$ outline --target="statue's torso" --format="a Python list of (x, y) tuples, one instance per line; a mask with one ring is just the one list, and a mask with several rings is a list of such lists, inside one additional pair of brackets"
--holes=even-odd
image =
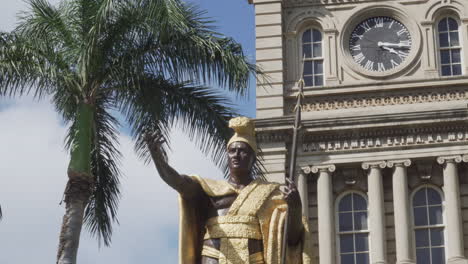
[[(229, 209), (234, 201), (238, 197), (235, 193), (234, 195), (223, 196), (219, 197), (209, 197), (208, 202), (207, 219), (218, 216), (224, 216), (228, 214)], [(263, 245), (261, 240), (249, 239), (248, 246), (249, 250), (249, 254), (252, 254), (263, 251)], [(204, 241), (204, 245), (220, 250), (220, 239), (208, 239)], [(218, 264), (218, 260), (208, 257), (202, 256), (202, 264)]]

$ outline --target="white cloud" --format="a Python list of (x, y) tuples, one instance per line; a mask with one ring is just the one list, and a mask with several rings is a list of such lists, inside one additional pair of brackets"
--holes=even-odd
[[(0, 263), (5, 264), (31, 263), (44, 264), (54, 263), (61, 219), (64, 211), (63, 205), (59, 205), (66, 180), (66, 169), (68, 162), (68, 155), (63, 149), (63, 139), (66, 131), (51, 106), (46, 103), (34, 103), (28, 100), (23, 100), (0, 112), (0, 176), (0, 200), (4, 213), (4, 218), (0, 225)], [(85, 264), (100, 263), (122, 264), (127, 263), (161, 263), (176, 263), (177, 249), (177, 232), (178, 214), (176, 193), (159, 178), (153, 165), (146, 166), (134, 155), (132, 141), (126, 136), (122, 136), (120, 149), (125, 157), (122, 161), (124, 176), (122, 180), (123, 195), (119, 211), (120, 226), (115, 226), (112, 246), (108, 248), (103, 247), (99, 250), (96, 240), (87, 236), (87, 231), (83, 230), (79, 253), (79, 263)], [(205, 157), (197, 149), (180, 131), (176, 131), (172, 139), (173, 149), (171, 164), (182, 173), (191, 172), (210, 177), (221, 178), (221, 172)]]

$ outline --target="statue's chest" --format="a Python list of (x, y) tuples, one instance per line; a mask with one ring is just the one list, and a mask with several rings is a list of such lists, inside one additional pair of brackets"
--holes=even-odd
[(227, 214), (229, 210), (229, 209), (237, 197), (237, 194), (232, 195), (219, 197), (209, 197), (209, 217), (219, 216), (223, 216)]

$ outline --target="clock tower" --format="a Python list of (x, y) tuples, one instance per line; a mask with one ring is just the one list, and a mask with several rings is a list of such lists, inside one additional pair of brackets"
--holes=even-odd
[(269, 77), (269, 83), (257, 82), (257, 137), (263, 156), (266, 175), (269, 180), (283, 182), (288, 165), (294, 118), (293, 114), (298, 90), (298, 80), (302, 77), (305, 83), (302, 125), (296, 171), (304, 212), (308, 218), (313, 240), (314, 263), (327, 264), (425, 264), (468, 264), (468, 7), (466, 0), (248, 0), (255, 6), (257, 63)]

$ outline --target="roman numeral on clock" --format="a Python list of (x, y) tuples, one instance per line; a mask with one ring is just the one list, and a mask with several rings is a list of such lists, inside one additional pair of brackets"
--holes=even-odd
[(362, 52), (354, 56), (354, 60), (358, 63), (360, 64), (360, 63), (364, 61), (365, 57)]
[(404, 41), (400, 41), (400, 44), (403, 46), (411, 46), (411, 40), (402, 40)]
[(356, 44), (358, 45), (351, 46), (351, 50), (356, 51), (360, 51), (361, 49), (361, 48), (360, 44)]
[(365, 29), (366, 32), (370, 30), (371, 28), (368, 23), (369, 22), (365, 22), (361, 24), (361, 26), (364, 30)]
[(368, 60), (364, 66), (365, 69), (369, 71), (372, 71), (374, 67), (374, 62), (369, 60)]
[(406, 28), (402, 28), (404, 29), (399, 30), (397, 33), (398, 36), (402, 36), (401, 35), (408, 32)]
[(375, 26), (375, 28), (382, 28), (384, 25), (384, 19), (381, 17), (376, 17), (378, 18), (374, 18)]
[(378, 68), (378, 72), (382, 72), (386, 70), (385, 65), (383, 63), (379, 63), (377, 64)]
[(359, 35), (355, 33), (353, 33), (352, 36), (352, 38), (359, 38), (361, 40), (363, 37), (363, 35)]
[(409, 53), (404, 52), (400, 50), (399, 51), (398, 49), (397, 54), (400, 58), (402, 61), (406, 58), (408, 57)]

